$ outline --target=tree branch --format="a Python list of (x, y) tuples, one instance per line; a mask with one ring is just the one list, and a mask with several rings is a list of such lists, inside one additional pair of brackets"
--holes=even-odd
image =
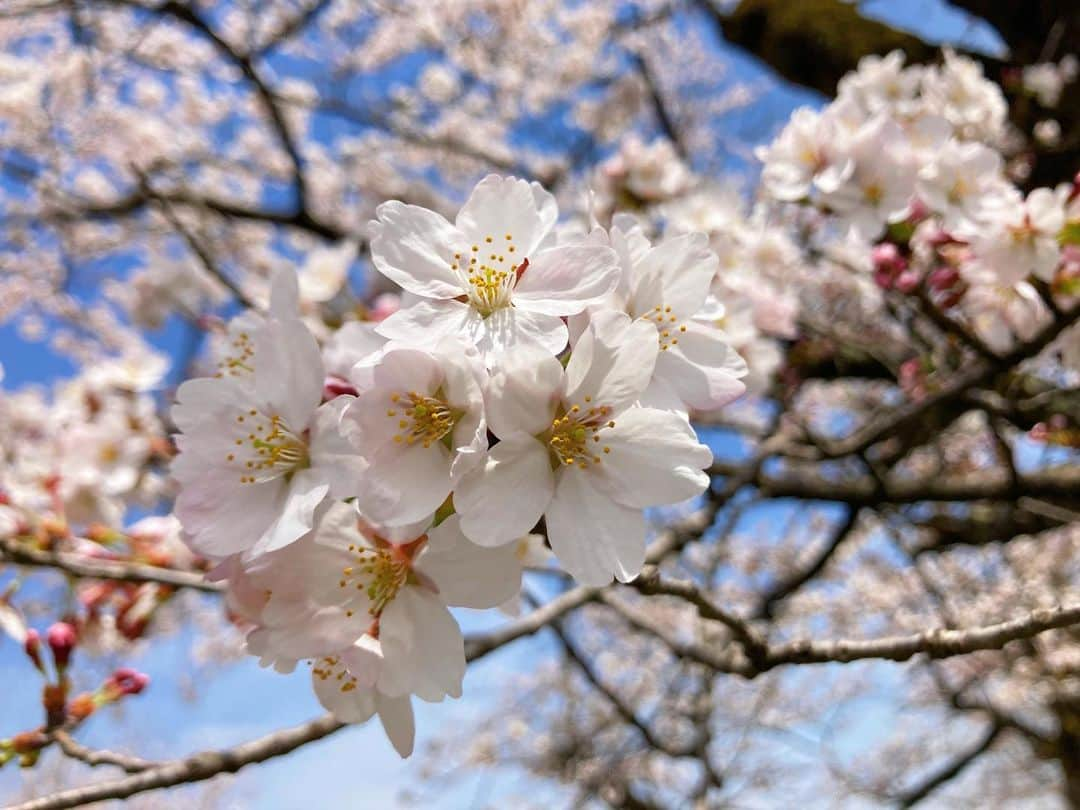
[(12, 538), (0, 538), (0, 558), (14, 564), (55, 569), (67, 574), (78, 577), (139, 583), (153, 583), (180, 588), (186, 588), (210, 592), (219, 592), (223, 590), (220, 583), (207, 581), (201, 572), (179, 570), (133, 562), (99, 559), (76, 553), (52, 551), (30, 548)]

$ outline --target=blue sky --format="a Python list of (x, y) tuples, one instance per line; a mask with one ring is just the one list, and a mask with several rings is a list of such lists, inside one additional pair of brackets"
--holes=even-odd
[[(303, 671), (287, 677), (259, 669), (250, 659), (204, 675), (194, 683), (197, 700), (184, 699), (192, 672), (190, 650), (192, 638), (190, 629), (159, 641), (131, 662), (152, 677), (151, 689), (118, 709), (92, 718), (78, 736), (88, 745), (134, 750), (145, 757), (174, 757), (205, 748), (226, 746), (310, 718), (320, 712)], [(402, 763), (375, 725), (370, 725), (340, 733), (287, 758), (245, 771), (235, 778), (222, 806), (249, 806), (272, 810), (311, 805), (393, 808), (402, 790), (419, 782), (424, 756)], [(551, 653), (552, 641), (540, 636), (491, 655), (469, 670), (463, 700), (433, 707), (418, 702), (418, 751), (422, 752), (425, 742), (476, 721), (491, 704), (508, 675)], [(983, 27), (973, 26), (938, 0), (882, 0), (864, 3), (864, 12), (935, 39), (955, 40), (990, 51), (998, 49), (998, 39)], [(537, 783), (512, 768), (471, 773), (438, 801), (441, 808), (497, 806), (523, 791), (559, 807), (569, 794), (557, 786)], [(39, 683), (19, 649), (9, 640), (0, 638), (0, 678), (5, 685), (0, 704), (0, 736), (15, 732), (39, 723)], [(71, 374), (73, 367), (43, 344), (24, 341), (11, 324), (0, 325), (0, 360), (6, 371), (2, 387), (10, 391), (29, 383), (47, 384)], [(781, 84), (760, 101), (772, 126), (779, 126), (796, 104), (814, 102), (812, 95)], [(175, 357), (189, 341), (188, 327), (177, 318), (151, 338), (164, 351)], [(731, 59), (732, 71), (724, 81), (755, 81), (765, 74), (755, 60), (716, 43)], [(10, 766), (0, 771), (0, 799), (13, 798), (27, 779), (33, 781), (36, 771), (21, 772)], [(764, 533), (782, 524), (786, 510), (783, 504), (754, 514)], [(500, 621), (498, 614), (466, 612), (460, 614), (466, 632)], [(418, 64), (406, 61), (378, 81), (389, 82), (416, 71)], [(868, 708), (862, 723), (874, 723), (888, 717), (888, 707)], [(76, 668), (77, 677), (89, 670), (108, 671), (107, 662)], [(120, 265), (94, 270), (121, 277), (128, 270)], [(305, 68), (280, 63), (274, 66), (282, 72)], [(79, 771), (71, 779), (80, 782), (87, 776)], [(882, 675), (883, 691), (888, 689), (888, 675)], [(864, 733), (857, 730), (850, 739), (858, 741)]]

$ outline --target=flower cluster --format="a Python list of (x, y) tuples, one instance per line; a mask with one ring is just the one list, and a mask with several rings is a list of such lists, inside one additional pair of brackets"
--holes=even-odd
[(1007, 351), (1019, 340), (1029, 339), (1048, 321), (1049, 309), (1037, 290), (1039, 284), (1065, 302), (1078, 292), (1075, 255), (1080, 241), (1080, 204), (1074, 183), (1022, 193), (1016, 184), (1023, 174), (1022, 166), (1009, 164), (1004, 152), (1009, 142), (1005, 101), (999, 87), (985, 78), (978, 63), (947, 51), (942, 66), (906, 66), (899, 50), (885, 57), (867, 56), (840, 84), (837, 99), (821, 111), (800, 109), (772, 144), (761, 150), (763, 191), (776, 202), (801, 204), (826, 214), (855, 241), (872, 246), (874, 278), (883, 289), (924, 296), (960, 319), (970, 331), (994, 351)]
[(370, 231), (373, 266), (403, 290), (402, 305), (384, 319), (340, 330), (321, 347), (300, 316), (297, 277), (291, 270), (276, 274), (267, 312), (245, 314), (231, 323), (214, 375), (183, 383), (171, 415), (180, 433), (172, 473), (181, 486), (175, 508), (193, 549), (218, 563), (211, 576), (226, 582), (232, 611), (249, 626), (248, 650), (280, 670), (310, 660), (316, 694), (342, 720), (362, 722), (377, 712), (392, 742), (404, 756), (413, 748), (412, 695), (429, 702), (460, 695), (465, 666), (463, 638), (449, 607), (491, 608), (511, 600), (521, 585), (519, 542), (540, 524), (562, 567), (584, 585), (633, 580), (645, 562), (646, 508), (690, 500), (707, 488), (711, 453), (695, 436), (688, 413), (717, 409), (742, 394), (745, 365), (716, 323), (712, 289), (720, 262), (703, 234), (685, 234), (654, 245), (629, 219), (585, 234), (559, 231), (555, 199), (539, 184), (491, 175), (479, 182), (453, 223), (424, 208), (393, 201), (380, 206)]

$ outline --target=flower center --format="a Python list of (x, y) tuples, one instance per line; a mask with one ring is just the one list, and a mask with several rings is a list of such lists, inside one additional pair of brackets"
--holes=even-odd
[(396, 419), (398, 431), (393, 437), (393, 442), (400, 444), (412, 445), (418, 442), (425, 448), (449, 435), (461, 414), (455, 412), (438, 392), (432, 396), (420, 394), (414, 391), (406, 394), (395, 393), (389, 398), (399, 408), (391, 408), (386, 411), (387, 418)]
[[(582, 469), (601, 463), (601, 457), (597, 452), (610, 453), (610, 447), (601, 444), (600, 431), (606, 428), (613, 428), (616, 422), (609, 420), (612, 410), (609, 406), (592, 406), (584, 411), (580, 405), (573, 405), (569, 410), (559, 415), (553, 420), (548, 441), (553, 457), (553, 462), (558, 465), (577, 466)], [(586, 396), (585, 402), (588, 406), (592, 399)]]
[(264, 416), (254, 408), (236, 417), (236, 422), (249, 430), (247, 436), (234, 439), (237, 450), (226, 455), (226, 461), (238, 463), (238, 453), (243, 455), (246, 447), (247, 457), (239, 460), (243, 467), (241, 483), (265, 482), (281, 476), (288, 476), (309, 464), (308, 447), (305, 439), (293, 431), (280, 415)]
[[(339, 588), (347, 588), (350, 584), (365, 594), (369, 602), (368, 614), (376, 620), (406, 584), (417, 581), (412, 571), (412, 559), (427, 542), (428, 538), (424, 535), (408, 544), (396, 545), (375, 537), (376, 547), (350, 545), (348, 550), (356, 556), (353, 564), (343, 568)], [(377, 623), (370, 632), (377, 638)], [(353, 616), (353, 610), (346, 610), (347, 616)]]
[(246, 332), (241, 332), (230, 343), (231, 353), (227, 355), (217, 363), (218, 370), (214, 376), (220, 378), (227, 376), (242, 376), (253, 373), (252, 363), (254, 356), (254, 349), (250, 337)]
[(678, 325), (679, 319), (670, 306), (657, 305), (648, 313), (640, 316), (644, 319), (653, 322), (657, 327), (660, 350), (665, 352), (671, 346), (678, 344), (678, 334), (685, 333), (688, 328), (684, 325)]
[(499, 309), (511, 306), (512, 291), (528, 264), (528, 259), (518, 260), (512, 234), (506, 233), (497, 245), (494, 235), (485, 236), (482, 244), (472, 244), (468, 260), (463, 253), (455, 253), (451, 268), (461, 279), (467, 291), (464, 299), (485, 318)]
[(338, 684), (341, 692), (346, 693), (352, 691), (357, 688), (357, 679), (348, 672), (338, 656), (331, 656), (320, 659), (313, 667), (313, 675), (322, 681), (332, 680)]

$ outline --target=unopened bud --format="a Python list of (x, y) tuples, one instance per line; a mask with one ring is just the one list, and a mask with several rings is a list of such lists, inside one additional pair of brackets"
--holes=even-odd
[(24, 641), (24, 650), (38, 671), (44, 673), (44, 668), (40, 653), (40, 644), (41, 646), (40, 634), (32, 628), (27, 630), (26, 637)]
[(145, 674), (127, 667), (116, 670), (104, 685), (105, 692), (114, 700), (122, 696), (138, 694), (149, 684), (150, 678)]
[(960, 276), (957, 270), (951, 267), (943, 266), (937, 268), (930, 273), (927, 278), (927, 282), (930, 287), (937, 291), (942, 291), (950, 289), (959, 282)]
[(74, 627), (66, 622), (56, 622), (48, 629), (46, 638), (52, 652), (54, 662), (58, 672), (63, 672), (68, 666), (72, 652), (77, 644), (77, 637)]
[(920, 277), (919, 272), (909, 269), (902, 272), (896, 277), (895, 284), (895, 288), (902, 293), (909, 293), (913, 292), (918, 288), (920, 281)]

